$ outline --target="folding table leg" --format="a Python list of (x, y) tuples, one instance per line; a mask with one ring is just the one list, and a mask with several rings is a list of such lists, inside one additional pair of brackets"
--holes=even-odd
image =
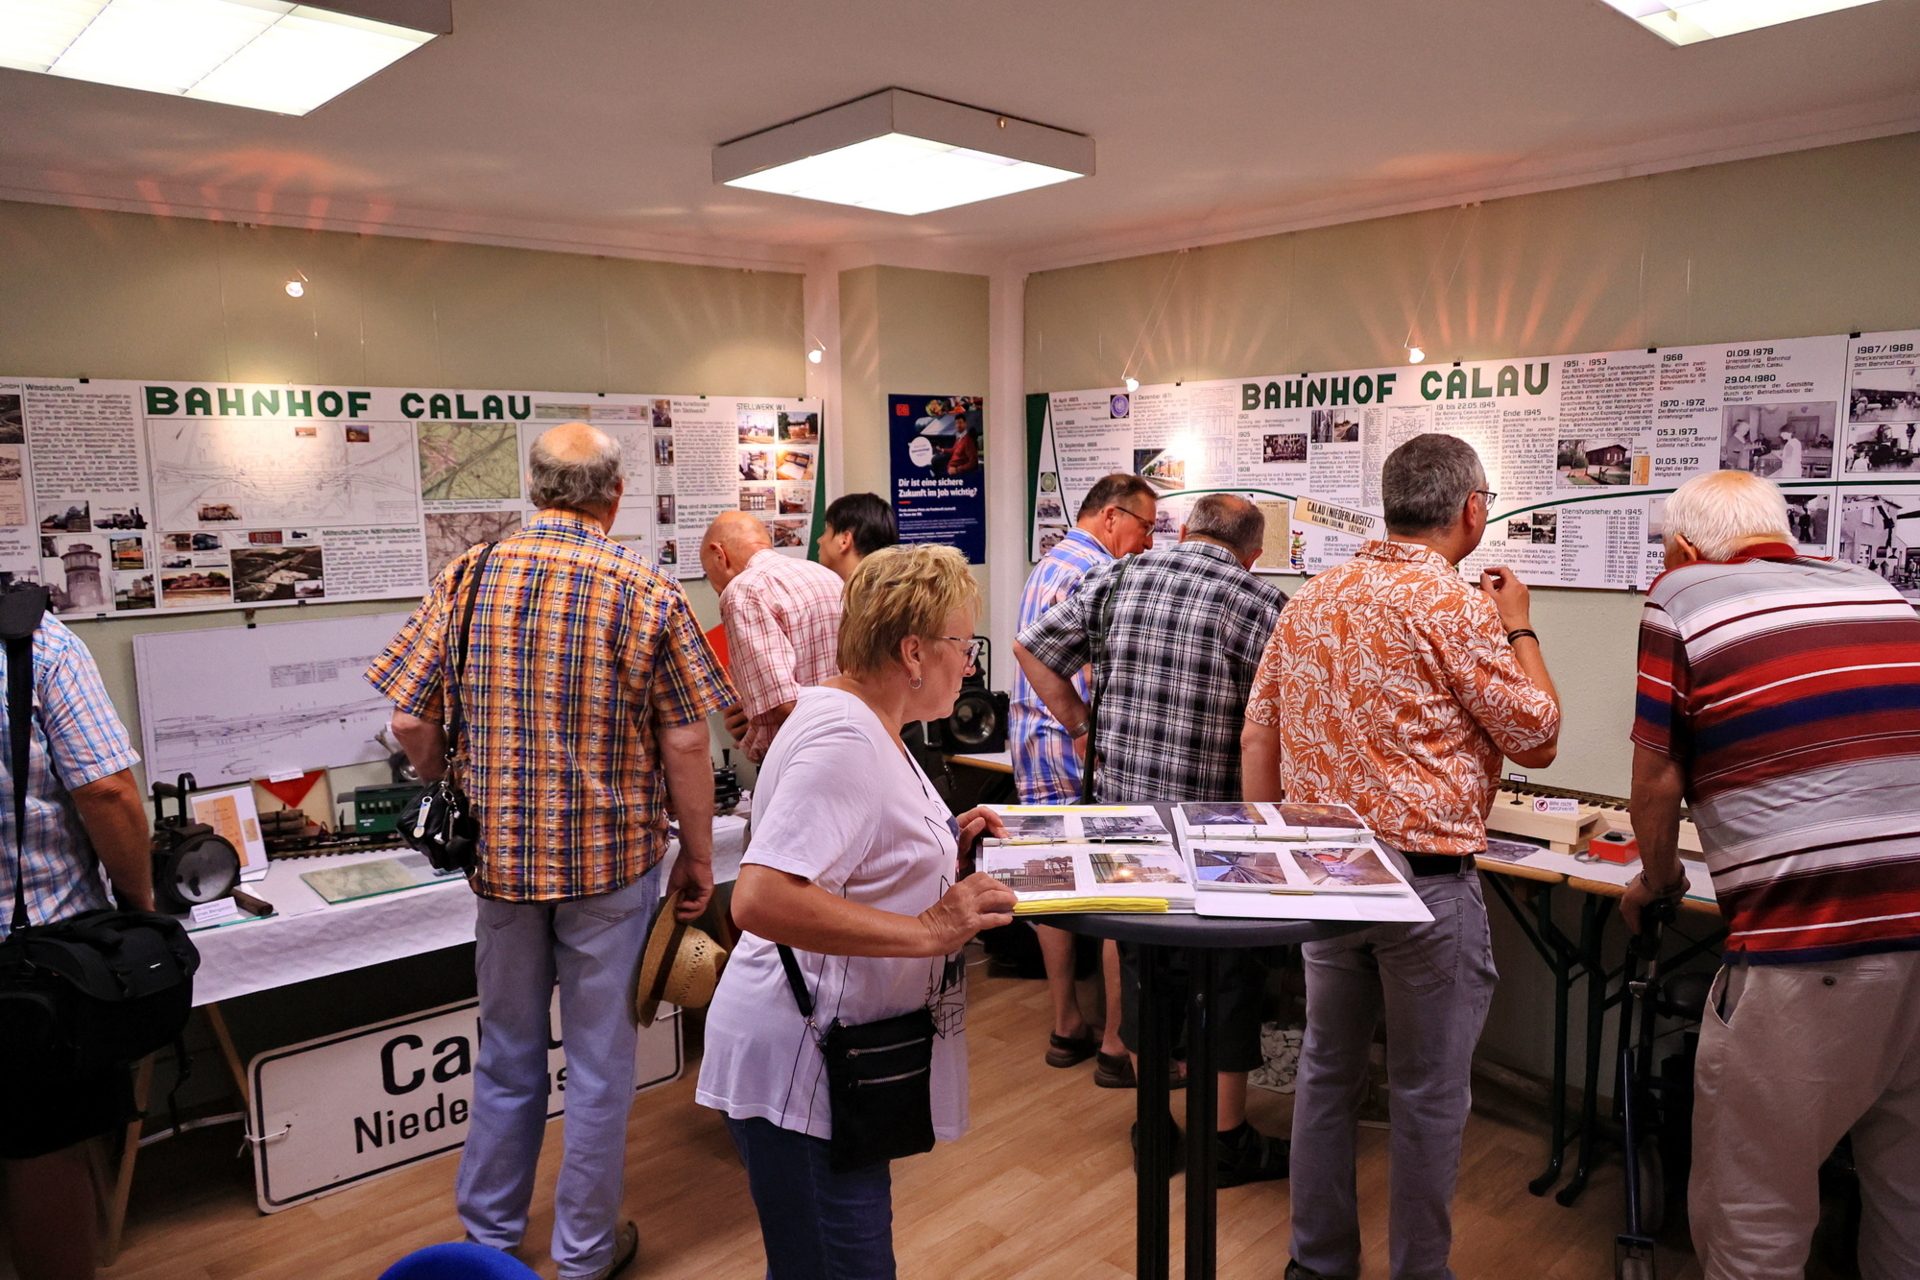
[(1172, 1047), (1170, 1011), (1167, 1007), (1167, 949), (1142, 943), (1139, 952), (1139, 992), (1138, 1063), (1136, 1086), (1136, 1234), (1136, 1274), (1140, 1280), (1170, 1280), (1170, 1193), (1172, 1150), (1166, 1122), (1169, 1111), (1169, 1063)]

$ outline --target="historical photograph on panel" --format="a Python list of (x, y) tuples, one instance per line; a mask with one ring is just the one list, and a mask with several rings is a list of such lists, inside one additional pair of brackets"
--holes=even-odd
[(776, 495), (775, 486), (771, 484), (753, 484), (740, 486), (738, 506), (739, 510), (765, 516), (772, 514), (776, 508)]
[(765, 481), (771, 479), (771, 460), (770, 451), (762, 449), (742, 449), (739, 454), (739, 476), (744, 481)]
[(1170, 492), (1184, 489), (1186, 476), (1185, 461), (1171, 449), (1133, 449), (1134, 473), (1145, 479), (1159, 492)]
[(1535, 545), (1557, 545), (1557, 512), (1535, 512), (1511, 518), (1506, 521), (1508, 542)]
[(808, 528), (808, 522), (803, 519), (777, 519), (768, 523), (772, 545), (776, 548), (805, 548)]
[(742, 445), (773, 444), (775, 440), (775, 424), (765, 414), (748, 413), (740, 415), (738, 423), (738, 443)]
[(673, 425), (671, 414), (671, 399), (661, 398), (651, 401), (651, 423), (653, 428), (658, 431), (670, 431)]
[(1866, 494), (1849, 493), (1842, 496), (1837, 559), (1867, 568), (1884, 578), (1909, 599), (1920, 599), (1920, 492)]
[(1825, 493), (1785, 495), (1789, 528), (1798, 549), (1812, 554), (1823, 555), (1828, 544), (1832, 505), (1832, 495)]
[(1920, 366), (1910, 363), (1902, 366), (1856, 370), (1853, 375), (1849, 409), (1849, 421), (1854, 423), (1873, 422), (1920, 422)]
[(1310, 424), (1310, 433), (1313, 444), (1334, 444), (1357, 443), (1361, 440), (1358, 415), (1350, 410), (1315, 409), (1311, 411)]
[(780, 484), (778, 488), (778, 510), (781, 515), (801, 515), (811, 511), (813, 494), (811, 485), (801, 484)]
[(90, 532), (93, 528), (89, 503), (82, 501), (42, 506), (39, 526), (41, 533), (79, 533)]
[(1262, 464), (1277, 464), (1304, 463), (1307, 457), (1307, 434), (1295, 432), (1262, 434)]
[(517, 427), (510, 423), (422, 422), (417, 427), (422, 498), (430, 501), (516, 500), (521, 497), (520, 460)]
[(810, 480), (814, 478), (814, 452), (810, 449), (781, 449), (776, 453), (775, 469), (779, 479), (790, 481)]
[(178, 571), (161, 570), (160, 585), (163, 607), (175, 606), (217, 604), (231, 601), (231, 580), (228, 573), (214, 569), (189, 569)]
[(1730, 406), (1724, 409), (1721, 461), (1722, 469), (1744, 470), (1777, 481), (1832, 478), (1837, 410), (1836, 402), (1810, 402), (1806, 403)]
[(520, 529), (522, 517), (518, 512), (465, 512), (461, 513), (428, 513), (425, 517), (425, 540), (429, 579), (434, 578), (455, 558), (469, 547), (481, 542), (498, 541)]
[(1847, 430), (1848, 445), (1845, 468), (1848, 473), (1893, 472), (1920, 472), (1920, 445), (1915, 442), (1920, 432), (1920, 422), (1880, 422), (1850, 424)]
[(669, 494), (656, 495), (656, 523), (663, 526), (675, 525), (677, 518), (676, 496)]
[(24, 444), (22, 397), (17, 393), (0, 394), (0, 444)]
[(299, 547), (251, 547), (231, 552), (233, 599), (237, 603), (324, 598), (323, 551), (318, 546)]
[(819, 440), (819, 422), (817, 413), (781, 412), (778, 416), (779, 438), (782, 442), (813, 443)]
[(111, 592), (108, 538), (97, 534), (42, 536), (40, 579), (51, 591), (50, 606), (55, 613), (63, 614), (105, 610), (111, 607)]
[(674, 466), (674, 437), (669, 432), (656, 432), (653, 439), (654, 461), (656, 468), (670, 468)]
[(1647, 455), (1635, 455), (1633, 437), (1603, 437), (1561, 438), (1558, 443), (1556, 463), (1556, 486), (1562, 488), (1585, 488), (1646, 483), (1648, 464)]

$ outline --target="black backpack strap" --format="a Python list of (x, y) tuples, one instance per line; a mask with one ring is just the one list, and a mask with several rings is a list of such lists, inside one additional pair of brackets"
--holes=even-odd
[(7, 694), (10, 746), (10, 762), (16, 837), (15, 891), (10, 930), (17, 931), (30, 925), (24, 885), (27, 782), (30, 766), (34, 636), (48, 604), (49, 592), (40, 584), (20, 584), (0, 596), (0, 639), (4, 639), (8, 670)]
[(784, 944), (776, 944), (787, 980), (803, 1018), (812, 1026), (814, 1013), (814, 1002), (807, 990), (793, 950)]
[(1092, 804), (1095, 798), (1095, 752), (1100, 693), (1104, 684), (1105, 646), (1111, 626), (1115, 600), (1126, 573), (1134, 558), (1129, 556), (1119, 561), (1101, 604), (1097, 628), (1089, 635), (1093, 671), (1089, 689), (1087, 724), (1087, 747), (1082, 763), (1082, 775), (1079, 804)]
[(470, 575), (465, 584), (465, 599), (462, 608), (457, 647), (450, 653), (446, 725), (446, 760), (450, 766), (456, 758), (463, 720), (459, 691), (470, 644), (470, 631), (482, 574), (486, 563), (497, 543), (487, 541), (469, 571)]

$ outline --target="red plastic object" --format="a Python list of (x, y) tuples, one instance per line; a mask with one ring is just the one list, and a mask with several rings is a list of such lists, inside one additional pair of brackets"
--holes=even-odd
[(1589, 855), (1602, 861), (1622, 865), (1626, 865), (1637, 861), (1640, 856), (1636, 838), (1630, 833), (1622, 831), (1609, 831), (1592, 838), (1588, 851)]

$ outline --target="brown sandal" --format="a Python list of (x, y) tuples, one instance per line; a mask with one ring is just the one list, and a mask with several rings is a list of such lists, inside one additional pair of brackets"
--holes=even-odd
[(1097, 1055), (1099, 1041), (1096, 1037), (1069, 1038), (1050, 1032), (1049, 1045), (1045, 1057), (1047, 1066), (1057, 1068), (1071, 1068)]

